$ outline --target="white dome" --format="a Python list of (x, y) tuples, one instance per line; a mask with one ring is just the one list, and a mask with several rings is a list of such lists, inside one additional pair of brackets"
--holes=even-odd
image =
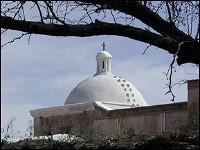
[(126, 80), (112, 74), (111, 71), (111, 60), (112, 56), (106, 51), (105, 50), (105, 43), (103, 43), (103, 51), (99, 52), (96, 57), (97, 63), (97, 70), (96, 74), (78, 84), (71, 92), (65, 102), (65, 105), (70, 104), (82, 103), (91, 102), (100, 102), (105, 105), (109, 106), (113, 108), (117, 105), (118, 108), (125, 107), (129, 107), (146, 106), (147, 104), (146, 102), (140, 93), (131, 83)]
[(72, 90), (67, 99), (65, 102), (65, 105), (70, 104), (99, 101), (115, 103), (118, 104), (126, 104), (130, 105), (134, 107), (141, 106), (146, 106), (147, 104), (146, 102), (140, 93), (131, 83), (126, 80), (114, 75), (110, 72), (103, 72), (105, 73), (98, 74), (91, 77), (85, 80), (80, 83)]

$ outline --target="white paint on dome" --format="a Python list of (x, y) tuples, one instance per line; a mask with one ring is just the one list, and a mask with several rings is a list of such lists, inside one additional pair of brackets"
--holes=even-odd
[[(147, 104), (143, 97), (140, 93), (131, 83), (126, 80), (111, 73), (111, 60), (112, 56), (106, 51), (102, 51), (97, 54), (96, 58), (97, 62), (97, 73), (93, 76), (79, 83), (71, 92), (67, 98), (65, 102), (65, 105), (72, 104), (90, 102), (98, 101), (105, 102), (112, 102), (112, 104), (116, 103), (117, 104), (122, 104), (132, 106), (147, 106)], [(133, 96), (134, 100), (127, 100)]]

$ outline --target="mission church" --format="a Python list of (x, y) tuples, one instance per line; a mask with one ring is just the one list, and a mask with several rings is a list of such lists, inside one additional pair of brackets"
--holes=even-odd
[(36, 136), (48, 134), (51, 132), (51, 134), (70, 133), (76, 135), (82, 135), (86, 134), (91, 136), (100, 137), (110, 137), (118, 135), (130, 130), (134, 131), (134, 134), (159, 134), (164, 132), (176, 130), (182, 125), (186, 124), (190, 121), (191, 115), (199, 119), (199, 80), (192, 80), (188, 81), (188, 101), (183, 102), (168, 104), (149, 106), (143, 97), (141, 93), (137, 90), (135, 86), (125, 79), (113, 74), (111, 70), (111, 61), (112, 57), (110, 53), (105, 50), (105, 45), (103, 42), (103, 51), (101, 51), (96, 55), (97, 67), (96, 73), (92, 76), (79, 83), (71, 92), (68, 96), (63, 106), (38, 109), (30, 111), (31, 114), (34, 119), (34, 135)]

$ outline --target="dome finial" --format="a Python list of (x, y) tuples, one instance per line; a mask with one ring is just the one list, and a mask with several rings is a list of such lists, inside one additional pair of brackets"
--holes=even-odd
[(104, 52), (105, 50), (105, 45), (106, 47), (105, 42), (102, 43), (103, 49)]

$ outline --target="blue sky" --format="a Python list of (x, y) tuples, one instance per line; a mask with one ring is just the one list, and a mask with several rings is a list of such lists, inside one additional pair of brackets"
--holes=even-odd
[[(69, 93), (78, 83), (96, 73), (96, 62), (95, 58), (97, 53), (102, 49), (101, 43), (104, 41), (106, 44), (106, 50), (113, 56), (112, 61), (112, 72), (130, 81), (142, 94), (149, 105), (171, 103), (170, 99), (172, 95), (164, 95), (168, 90), (166, 85), (168, 82), (163, 72), (166, 72), (172, 59), (172, 55), (165, 51), (152, 46), (147, 50), (145, 55), (142, 54), (148, 44), (123, 37), (115, 36), (96, 36), (83, 38), (77, 37), (55, 37), (32, 35), (29, 46), (28, 44), (27, 37), (20, 39), (9, 45), (5, 46), (1, 52), (1, 126), (4, 127), (13, 116), (17, 119), (14, 123), (15, 131), (23, 131), (26, 129), (28, 121), (31, 117), (29, 111), (33, 109), (55, 106), (59, 106), (63, 105)], [(198, 77), (198, 68), (191, 64), (187, 64), (182, 66), (177, 66), (173, 79), (175, 81), (199, 78)], [(175, 98), (176, 102), (185, 101), (187, 100), (187, 84), (174, 87)], [(19, 34), (21, 32), (10, 31), (2, 37), (2, 42), (4, 42)]]

